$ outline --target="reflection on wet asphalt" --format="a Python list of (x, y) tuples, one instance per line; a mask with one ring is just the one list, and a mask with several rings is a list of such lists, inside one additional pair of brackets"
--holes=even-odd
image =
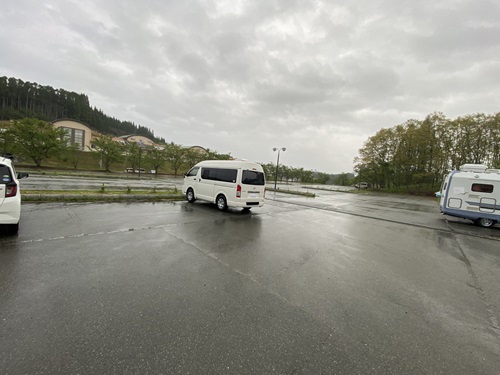
[(19, 236), (0, 238), (0, 367), (4, 373), (172, 373), (253, 374), (257, 373), (302, 374), (420, 374), (425, 373), (494, 374), (500, 366), (499, 306), (500, 260), (498, 241), (487, 238), (498, 235), (499, 229), (487, 230), (458, 222), (446, 222), (430, 200), (420, 199), (397, 200), (333, 192), (322, 193), (319, 198), (311, 199), (269, 193), (265, 206), (244, 214), (241, 210), (218, 211), (214, 205), (198, 202), (106, 204), (24, 204)]

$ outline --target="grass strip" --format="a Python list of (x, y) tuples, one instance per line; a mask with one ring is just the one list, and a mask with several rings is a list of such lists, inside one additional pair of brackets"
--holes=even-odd
[(144, 194), (143, 195), (137, 194), (23, 194), (22, 199), (23, 202), (106, 202), (145, 201), (149, 202), (164, 201), (178, 201), (186, 199), (183, 194)]
[(87, 190), (24, 190), (22, 196), (23, 202), (109, 202), (138, 201), (174, 201), (183, 200), (186, 198), (176, 190), (149, 191), (140, 190), (128, 191), (123, 189), (121, 190), (107, 190), (103, 191)]
[(23, 195), (90, 195), (155, 195), (178, 195), (180, 194), (178, 190), (135, 190), (123, 188), (123, 189), (104, 190), (98, 189), (100, 190), (28, 190), (26, 189), (22, 191)]
[(266, 188), (266, 191), (269, 191), (282, 193), (286, 194), (297, 195), (302, 196), (315, 198), (317, 196), (313, 193), (307, 192), (303, 192), (288, 190), (277, 189), (271, 188)]

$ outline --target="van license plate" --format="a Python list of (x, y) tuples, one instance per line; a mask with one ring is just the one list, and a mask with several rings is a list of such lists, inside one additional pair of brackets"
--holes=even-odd
[(260, 195), (259, 194), (258, 192), (249, 192), (248, 195), (248, 197), (252, 198), (256, 198)]

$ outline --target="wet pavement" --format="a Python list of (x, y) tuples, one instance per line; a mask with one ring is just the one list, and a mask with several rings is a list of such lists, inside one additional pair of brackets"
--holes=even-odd
[(244, 214), (240, 211), (219, 212), (213, 205), (198, 202), (113, 204), (24, 204), (19, 236), (0, 238), (0, 368), (4, 374), (75, 374), (80, 373), (185, 374), (496, 374), (500, 365), (500, 242), (500, 228), (482, 229), (459, 220), (445, 221), (433, 199), (358, 195), (323, 191), (314, 199), (269, 192), (265, 206)]

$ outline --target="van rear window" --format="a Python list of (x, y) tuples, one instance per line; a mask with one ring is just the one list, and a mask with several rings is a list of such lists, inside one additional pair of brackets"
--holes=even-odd
[(265, 182), (264, 173), (256, 171), (244, 170), (243, 171), (242, 178), (242, 182), (243, 184), (252, 185), (265, 185)]

